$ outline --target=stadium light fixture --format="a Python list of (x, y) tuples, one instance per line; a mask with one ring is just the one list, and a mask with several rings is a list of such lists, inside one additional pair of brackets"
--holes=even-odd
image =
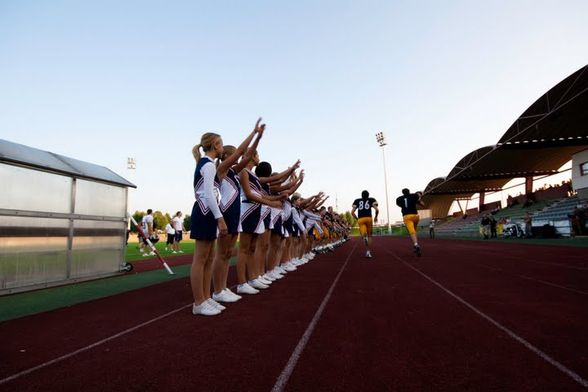
[(388, 194), (387, 177), (386, 170), (385, 151), (384, 146), (388, 145), (385, 140), (384, 132), (376, 132), (376, 139), (379, 145), (382, 149), (384, 169), (384, 176), (386, 203), (387, 225), (387, 230), (389, 234), (391, 229), (390, 223), (389, 214), (389, 203)]
[[(127, 165), (128, 177), (132, 182), (131, 177), (134, 177), (130, 174), (133, 173), (136, 169), (136, 163), (135, 158), (131, 157), (127, 157)], [(127, 205), (126, 207), (128, 212), (127, 213), (131, 218), (132, 220), (132, 207), (131, 203), (132, 195), (132, 190), (129, 188), (127, 188)], [(127, 223), (128, 225), (127, 229), (131, 229), (130, 222), (131, 224), (130, 218)]]

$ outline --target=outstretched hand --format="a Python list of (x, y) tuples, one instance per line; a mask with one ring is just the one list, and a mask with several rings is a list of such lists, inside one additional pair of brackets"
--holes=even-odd
[(262, 135), (265, 129), (266, 124), (265, 123), (261, 123), (262, 119), (260, 116), (257, 121), (254, 130), (254, 132), (258, 133), (260, 137)]

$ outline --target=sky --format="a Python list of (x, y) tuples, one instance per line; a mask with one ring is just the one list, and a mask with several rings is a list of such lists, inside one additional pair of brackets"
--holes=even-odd
[[(191, 211), (194, 199), (192, 185), (195, 162), (190, 151), (204, 132), (219, 132), (225, 144), (240, 144), (260, 116), (268, 126), (259, 147), (260, 158), (280, 172), (300, 158), (306, 177), (300, 191), (304, 197), (323, 191), (330, 196), (326, 204), (346, 212), (364, 188), (379, 201), (382, 220), (398, 221), (402, 215), (393, 202), (403, 188), (422, 191), (431, 179), (447, 175), (461, 158), (477, 148), (495, 144), (522, 112), (554, 85), (588, 63), (588, 2), (584, 1), (348, 1), (61, 1), (0, 0), (0, 135), (2, 139), (105, 166), (137, 185), (130, 195), (130, 210)], [(382, 152), (374, 135), (383, 131), (387, 142)], [(136, 170), (127, 170), (127, 157), (135, 158)], [(384, 184), (384, 154), (388, 191)]]

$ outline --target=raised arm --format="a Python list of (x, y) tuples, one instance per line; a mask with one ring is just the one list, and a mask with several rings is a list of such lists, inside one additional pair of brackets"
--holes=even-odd
[(258, 145), (261, 138), (265, 130), (265, 124), (262, 124), (262, 127), (259, 132), (253, 143), (247, 150), (245, 154), (239, 162), (234, 166), (234, 170), (238, 173), (243, 170), (256, 154)]
[(252, 192), (248, 174), (247, 170), (243, 169), (240, 173), (239, 177), (240, 179), (240, 183), (244, 193), (248, 200), (258, 203), (267, 205), (271, 207), (278, 208), (282, 208), (282, 203), (278, 201), (272, 200), (258, 196)]
[(323, 193), (319, 193), (303, 200), (301, 203), (301, 207), (305, 208), (306, 209), (313, 209), (315, 204), (318, 202), (319, 198), (322, 194)]
[[(265, 124), (260, 124), (262, 118), (260, 117), (257, 121), (255, 126), (253, 130), (241, 144), (237, 148), (234, 153), (227, 157), (221, 162), (217, 168), (217, 175), (220, 180), (225, 176), (229, 169), (231, 167), (248, 151), (248, 147), (256, 134), (257, 135), (254, 143), (256, 147), (262, 135), (265, 128)], [(236, 171), (239, 172), (240, 170)]]
[(326, 196), (321, 199), (320, 200), (315, 208), (320, 208), (326, 201), (329, 197), (328, 195)]
[(298, 160), (294, 163), (295, 164), (282, 172), (268, 177), (264, 177), (260, 178), (260, 182), (265, 183), (282, 182), (289, 176), (297, 169), (299, 168), (300, 164), (300, 160)]

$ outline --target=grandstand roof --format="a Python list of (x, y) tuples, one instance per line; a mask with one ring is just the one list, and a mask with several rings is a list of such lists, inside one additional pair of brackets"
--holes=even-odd
[(105, 167), (38, 149), (0, 139), (0, 162), (31, 167), (44, 171), (68, 175), (74, 177), (100, 181), (121, 186), (136, 188), (136, 186), (111, 170)]
[(455, 197), (470, 197), (476, 193), (500, 190), (508, 182), (514, 178), (556, 174), (559, 168), (570, 159), (573, 154), (588, 148), (588, 64), (560, 82), (537, 100), (512, 124), (496, 145), (480, 148), (468, 154), (459, 161), (446, 177), (438, 177), (429, 182), (424, 192), (423, 200), (433, 210), (433, 216), (446, 215)]

